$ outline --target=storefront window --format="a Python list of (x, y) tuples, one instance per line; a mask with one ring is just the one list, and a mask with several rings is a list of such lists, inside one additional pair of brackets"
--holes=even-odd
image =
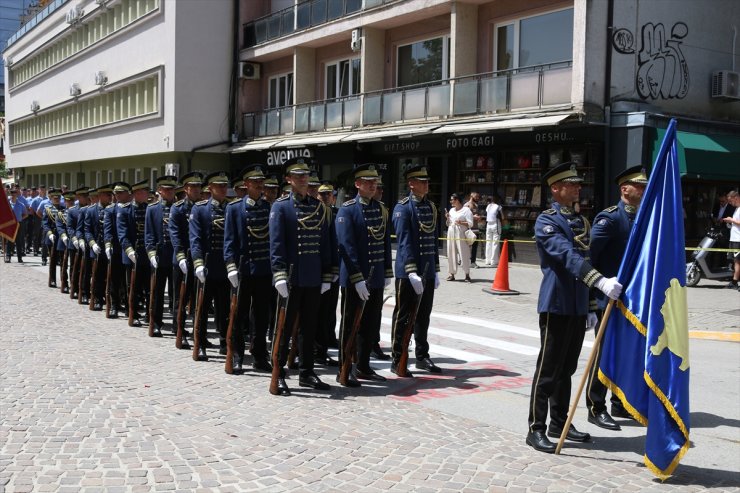
[(448, 66), (449, 47), (448, 36), (425, 40), (398, 47), (398, 57), (397, 86), (399, 87), (442, 80), (448, 78), (449, 71)]
[(573, 39), (573, 9), (569, 8), (539, 15), (520, 19), (504, 24), (496, 26), (495, 46), (494, 51), (496, 59), (494, 65), (499, 70), (545, 64), (570, 60), (572, 59)]

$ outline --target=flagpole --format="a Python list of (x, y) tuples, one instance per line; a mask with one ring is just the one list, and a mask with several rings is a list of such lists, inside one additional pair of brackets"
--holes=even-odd
[(607, 322), (614, 304), (616, 300), (610, 299), (600, 323), (598, 333), (595, 338), (591, 352), (585, 370), (570, 408), (567, 419), (560, 436), (555, 452), (555, 454), (559, 454), (562, 448), (572, 421), (579, 401), (589, 374), (594, 363), (603, 337), (606, 331)]

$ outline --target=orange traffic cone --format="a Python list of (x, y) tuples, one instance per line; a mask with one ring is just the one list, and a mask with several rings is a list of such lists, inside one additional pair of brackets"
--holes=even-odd
[(495, 295), (516, 295), (521, 294), (517, 291), (509, 289), (508, 262), (508, 240), (504, 240), (500, 255), (499, 261), (494, 280), (490, 289), (484, 287), (483, 291)]

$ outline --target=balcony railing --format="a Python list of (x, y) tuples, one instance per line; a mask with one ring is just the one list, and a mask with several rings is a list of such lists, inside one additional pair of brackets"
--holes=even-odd
[(571, 103), (572, 61), (554, 63), (468, 76), (429, 83), (370, 92), (344, 98), (312, 102), (244, 114), (243, 137), (249, 138), (331, 130), (357, 128), (372, 125), (418, 121), (435, 120), (443, 118), (505, 113), (518, 110), (539, 109)]
[(287, 35), (314, 27), (341, 18), (359, 11), (366, 10), (394, 0), (307, 0), (288, 8), (260, 18), (243, 25), (243, 48), (249, 48)]

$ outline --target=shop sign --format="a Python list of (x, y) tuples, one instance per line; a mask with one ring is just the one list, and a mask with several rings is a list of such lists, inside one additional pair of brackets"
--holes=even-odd
[(404, 152), (412, 152), (420, 150), (421, 146), (421, 142), (417, 141), (409, 141), (407, 142), (389, 142), (383, 144), (383, 152), (389, 153)]
[(489, 147), (494, 145), (494, 135), (482, 135), (480, 136), (451, 137), (446, 139), (446, 149), (449, 150), (474, 148), (485, 147)]
[(267, 154), (267, 167), (276, 166), (281, 166), (289, 159), (296, 157), (305, 157), (309, 158), (313, 157), (310, 149), (304, 148), (298, 149), (291, 149), (268, 151)]
[(554, 132), (541, 132), (535, 133), (535, 142), (539, 144), (544, 143), (553, 143), (570, 142), (576, 140), (572, 137), (571, 137), (567, 131), (558, 131)]

